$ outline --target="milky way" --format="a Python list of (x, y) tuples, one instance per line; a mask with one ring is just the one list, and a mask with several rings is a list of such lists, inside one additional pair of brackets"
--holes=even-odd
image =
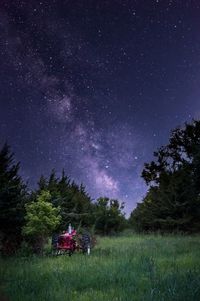
[(143, 197), (147, 189), (140, 176), (144, 163), (152, 159), (153, 150), (167, 142), (171, 129), (200, 116), (200, 1), (175, 1), (171, 0), (161, 1), (118, 1), (6, 1), (2, 0), (0, 6), (0, 52), (1, 56), (0, 83), (0, 145), (6, 141), (11, 145), (16, 157), (21, 163), (21, 173), (31, 188), (35, 187), (40, 174), (48, 175), (53, 167), (59, 176), (63, 167), (69, 176), (79, 183), (84, 183), (88, 191), (94, 199), (100, 196), (106, 196), (119, 199), (126, 202), (126, 212), (130, 212)]

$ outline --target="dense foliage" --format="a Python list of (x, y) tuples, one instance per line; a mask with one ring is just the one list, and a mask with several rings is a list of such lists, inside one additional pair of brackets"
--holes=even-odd
[(48, 191), (41, 191), (36, 200), (30, 203), (26, 204), (25, 209), (26, 207), (26, 213), (25, 217), (26, 223), (22, 230), (23, 234), (30, 239), (30, 241), (36, 252), (37, 251), (41, 251), (49, 235), (58, 228), (61, 220), (61, 216), (59, 214), (59, 208), (55, 208), (50, 201), (52, 197)]
[(124, 203), (120, 204), (118, 200), (111, 199), (107, 198), (99, 198), (96, 203), (95, 206), (95, 228), (97, 232), (102, 233), (106, 235), (114, 233), (118, 233), (119, 231), (123, 230), (126, 225), (126, 223), (124, 215), (122, 211), (124, 208)]
[(51, 196), (51, 201), (53, 205), (60, 208), (60, 213), (62, 218), (61, 223), (59, 229), (64, 231), (69, 223), (76, 227), (80, 226), (89, 227), (94, 223), (94, 219), (93, 212), (94, 206), (90, 197), (86, 191), (84, 186), (81, 184), (79, 187), (75, 182), (70, 180), (70, 178), (66, 176), (64, 171), (64, 169), (62, 173), (61, 178), (56, 177), (56, 173), (53, 169), (48, 179), (47, 179), (42, 175), (40, 179), (38, 185), (38, 190), (34, 193), (38, 194), (41, 190), (46, 190), (50, 192)]
[(4, 145), (0, 152), (0, 245), (3, 252), (10, 253), (17, 247), (22, 240), (21, 229), (24, 223), (24, 205), (26, 197), (26, 188), (21, 178), (18, 173), (19, 171), (19, 163), (15, 163), (12, 154), (8, 145)]
[(154, 153), (155, 160), (150, 163), (145, 164), (142, 176), (146, 182), (150, 187), (148, 192), (142, 203), (138, 204), (136, 208), (132, 213), (130, 219), (130, 223), (137, 229), (141, 231), (154, 231), (158, 230), (165, 231), (173, 231), (196, 232), (200, 231), (200, 121), (193, 121), (192, 125), (186, 123), (184, 127), (175, 129), (171, 134), (168, 145), (161, 147), (158, 151)]
[(105, 234), (116, 233), (123, 229), (125, 224), (125, 218), (122, 212), (124, 206), (117, 200), (111, 200), (107, 198), (93, 202), (83, 185), (78, 185), (67, 176), (66, 176), (64, 170), (59, 178), (53, 169), (49, 177), (40, 176), (37, 189), (30, 193), (19, 175), (20, 164), (15, 162), (9, 147), (5, 144), (0, 151), (0, 222), (1, 226), (0, 235), (0, 248), (4, 253), (15, 252), (24, 237), (33, 246), (41, 249), (45, 241), (45, 237), (52, 234), (54, 231), (59, 232), (68, 228), (70, 222), (75, 228), (79, 228), (83, 227), (91, 230), (96, 231), (100, 234)]

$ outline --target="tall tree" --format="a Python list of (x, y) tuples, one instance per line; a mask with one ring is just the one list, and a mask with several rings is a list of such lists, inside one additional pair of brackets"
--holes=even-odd
[(154, 154), (155, 160), (145, 165), (142, 175), (150, 189), (142, 204), (138, 205), (131, 215), (130, 221), (135, 225), (138, 223), (138, 228), (145, 230), (180, 231), (187, 231), (191, 232), (200, 231), (200, 204), (199, 200), (200, 190), (200, 121), (194, 121), (190, 124), (187, 124), (183, 127), (175, 129), (171, 134), (168, 145), (160, 148)]
[(19, 245), (21, 241), (21, 228), (24, 223), (24, 207), (26, 192), (26, 188), (19, 174), (20, 163), (15, 163), (13, 153), (11, 153), (10, 148), (6, 143), (0, 151), (0, 231), (1, 247), (4, 252), (10, 252), (14, 251)]

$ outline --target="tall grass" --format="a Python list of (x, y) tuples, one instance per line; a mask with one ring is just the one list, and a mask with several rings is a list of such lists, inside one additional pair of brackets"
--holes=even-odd
[(81, 254), (76, 254), (72, 256), (16, 258), (1, 260), (0, 279), (1, 277), (1, 288), (11, 301), (56, 301), (60, 300), (79, 301), (118, 301), (151, 301), (179, 301), (196, 301), (200, 300), (200, 237), (168, 236), (164, 237), (151, 235), (147, 236), (139, 236), (135, 235), (131, 237), (102, 238), (98, 240), (98, 244), (89, 257)]

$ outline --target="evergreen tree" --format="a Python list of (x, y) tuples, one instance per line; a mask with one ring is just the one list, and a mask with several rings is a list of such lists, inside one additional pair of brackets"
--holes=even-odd
[(75, 227), (81, 226), (79, 225), (86, 226), (91, 226), (94, 222), (94, 214), (92, 213), (93, 205), (90, 197), (87, 193), (83, 184), (79, 186), (73, 181), (71, 181), (69, 177), (65, 175), (64, 169), (60, 178), (56, 176), (55, 170), (52, 171), (48, 179), (41, 177), (38, 183), (39, 188), (36, 192), (36, 197), (40, 193), (42, 188), (49, 191), (51, 195), (51, 200), (52, 204), (56, 207), (60, 206), (60, 214), (62, 218), (60, 225), (60, 230), (65, 230), (70, 222)]
[(48, 184), (46, 179), (42, 174), (38, 182), (39, 191), (46, 190), (47, 190), (47, 186)]
[(26, 192), (26, 188), (22, 181), (22, 180), (18, 173), (19, 172), (20, 164), (14, 162), (14, 157), (10, 150), (10, 148), (6, 143), (0, 151), (0, 230), (1, 247), (5, 253), (13, 252), (18, 247), (21, 241), (21, 228), (24, 223), (24, 207)]

